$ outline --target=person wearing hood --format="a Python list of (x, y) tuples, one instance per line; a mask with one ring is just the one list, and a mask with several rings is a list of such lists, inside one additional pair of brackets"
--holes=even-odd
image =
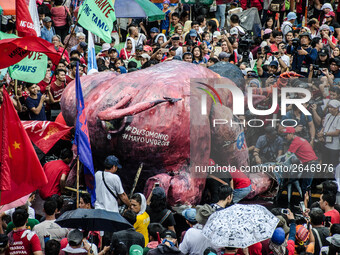
[(127, 39), (125, 43), (124, 48), (122, 48), (119, 55), (121, 59), (126, 60), (128, 60), (132, 58), (135, 53), (135, 40), (131, 37), (127, 37)]
[(177, 247), (177, 239), (176, 234), (174, 231), (170, 230), (166, 230), (161, 233), (161, 244), (158, 245), (157, 248), (151, 250), (146, 254), (151, 255), (168, 255), (172, 254), (181, 255), (185, 255)]
[(150, 218), (146, 211), (147, 203), (146, 205), (146, 200), (144, 195), (140, 193), (136, 193), (131, 197), (130, 201), (131, 205), (131, 209), (137, 214), (136, 221), (134, 225), (135, 230), (140, 233), (143, 234), (145, 241), (145, 247), (149, 242), (148, 226), (150, 223)]
[(161, 33), (159, 34), (158, 34), (155, 38), (154, 42), (159, 44), (160, 45), (161, 45), (167, 42), (167, 40), (166, 36), (162, 33)]

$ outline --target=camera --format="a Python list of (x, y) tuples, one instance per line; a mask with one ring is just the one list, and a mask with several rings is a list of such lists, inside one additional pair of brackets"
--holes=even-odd
[(319, 75), (321, 70), (319, 66), (320, 65), (313, 64), (313, 78), (317, 78)]
[(239, 52), (242, 56), (243, 62), (249, 63), (249, 58), (250, 50), (251, 46), (255, 43), (252, 38), (251, 33), (250, 35), (249, 30), (244, 36), (240, 38), (239, 45)]
[(300, 41), (299, 39), (295, 38), (293, 39), (292, 40), (292, 45), (295, 49), (300, 46), (301, 46)]
[(264, 53), (267, 54), (271, 53), (271, 48), (269, 46), (265, 46), (264, 49)]

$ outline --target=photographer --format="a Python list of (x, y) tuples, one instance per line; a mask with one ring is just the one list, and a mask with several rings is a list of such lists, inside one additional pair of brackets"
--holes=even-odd
[(314, 63), (317, 58), (317, 49), (311, 47), (310, 42), (311, 44), (311, 38), (309, 33), (302, 33), (299, 37), (300, 41), (295, 41), (293, 42), (293, 46), (290, 47), (293, 56), (292, 69), (294, 71), (298, 73), (307, 77), (309, 71), (308, 69), (309, 65)]

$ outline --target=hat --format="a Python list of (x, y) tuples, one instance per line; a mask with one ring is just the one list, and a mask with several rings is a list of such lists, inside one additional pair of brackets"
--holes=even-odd
[(139, 245), (132, 245), (129, 250), (129, 255), (143, 255), (143, 248)]
[(116, 166), (121, 169), (122, 167), (119, 162), (119, 160), (116, 156), (112, 155), (111, 155), (107, 157), (104, 162), (105, 167), (110, 167), (107, 169), (114, 167), (112, 166)]
[(167, 4), (170, 5), (170, 0), (164, 0), (163, 3), (163, 4)]
[(287, 19), (288, 21), (297, 19), (297, 15), (293, 12), (289, 12), (287, 16)]
[(189, 209), (185, 209), (182, 213), (182, 216), (187, 220), (190, 222), (195, 222), (196, 220), (196, 209), (192, 208), (187, 208)]
[(152, 192), (152, 197), (156, 197), (160, 199), (162, 199), (166, 197), (166, 194), (163, 188), (161, 187), (155, 187)]
[(330, 100), (328, 103), (328, 106), (331, 106), (333, 108), (339, 108), (340, 106), (340, 101), (333, 99), (334, 100)]
[(113, 48), (112, 46), (108, 51), (109, 54), (114, 51), (114, 52), (118, 52), (117, 49)]
[(290, 228), (288, 226), (286, 220), (282, 217), (284, 216), (278, 215), (279, 216), (275, 216), (280, 220), (277, 226), (283, 229), (286, 235), (287, 234), (288, 234), (290, 230)]
[(84, 42), (80, 42), (79, 45), (82, 49), (86, 50), (87, 46), (88, 45)]
[(183, 59), (185, 55), (189, 55), (193, 56), (191, 52), (185, 52), (184, 54), (183, 52), (182, 59)]
[(268, 28), (264, 30), (264, 34), (266, 34), (264, 35), (272, 33), (272, 29)]
[(159, 29), (155, 27), (154, 27), (150, 29), (150, 33), (159, 33)]
[(230, 35), (238, 35), (238, 31), (239, 32), (237, 28), (235, 27), (234, 27), (230, 29)]
[(325, 14), (325, 17), (335, 17), (335, 13), (332, 11), (328, 12), (330, 13)]
[(105, 43), (102, 45), (102, 49), (101, 52), (103, 52), (109, 50), (111, 47), (109, 43)]
[(311, 41), (311, 34), (307, 32), (304, 32), (300, 34), (299, 37), (307, 36)]
[(162, 232), (160, 237), (164, 239), (168, 238), (172, 238), (176, 239), (177, 237), (175, 232), (171, 230), (166, 230)]
[(270, 66), (276, 66), (274, 67), (278, 68), (278, 62), (276, 61), (271, 61), (269, 65)]
[(320, 56), (327, 56), (328, 54), (328, 50), (325, 48), (321, 49), (321, 51), (319, 53)]
[(327, 241), (333, 245), (337, 247), (340, 247), (340, 234), (333, 234), (335, 235), (326, 238)]
[(327, 8), (331, 10), (332, 12), (333, 10), (332, 5), (330, 3), (326, 3), (322, 5), (321, 10), (327, 9)]
[(48, 16), (46, 16), (43, 20), (43, 22), (52, 22), (52, 19)]
[(196, 209), (196, 220), (199, 224), (204, 225), (205, 225), (210, 215), (216, 211), (210, 206), (211, 205), (205, 204), (202, 206), (197, 206)]
[(8, 242), (8, 236), (4, 234), (0, 234), (0, 248), (5, 248), (7, 246)]
[(141, 54), (141, 57), (145, 59), (150, 60), (150, 56), (146, 53), (142, 53), (144, 54)]
[(215, 31), (213, 34), (213, 38), (217, 38), (221, 37), (221, 33), (219, 31)]
[(189, 32), (189, 36), (196, 37), (197, 37), (197, 31), (195, 29), (191, 29)]
[(320, 25), (319, 31), (326, 30), (330, 30), (329, 26), (325, 24), (324, 23), (321, 27)]
[(136, 50), (140, 51), (143, 51), (143, 45), (140, 45), (136, 46), (135, 50), (138, 51)]
[(173, 60), (180, 60), (181, 61), (182, 60), (181, 56), (177, 55), (176, 54), (173, 58)]
[(218, 55), (219, 60), (220, 59), (221, 60), (225, 58), (228, 58), (232, 55), (230, 53), (222, 52)]
[(287, 134), (294, 134), (295, 132), (295, 128), (293, 127), (287, 127), (283, 129), (282, 132), (282, 133)]
[(79, 245), (82, 241), (83, 237), (83, 233), (79, 230), (77, 229), (73, 229), (75, 230), (72, 230), (68, 233), (67, 238), (68, 242), (71, 246), (75, 246)]
[(248, 86), (251, 86), (252, 84), (256, 85), (257, 88), (260, 88), (261, 86), (260, 81), (257, 79), (252, 79), (248, 84)]
[(148, 52), (152, 52), (153, 50), (151, 46), (147, 45), (146, 44), (143, 48), (144, 51)]
[(308, 240), (309, 236), (309, 231), (302, 225), (297, 225), (296, 228), (296, 237), (298, 242), (306, 242)]
[(277, 245), (281, 245), (285, 240), (285, 233), (283, 229), (284, 228), (279, 227), (277, 228), (276, 228), (271, 239), (272, 242)]

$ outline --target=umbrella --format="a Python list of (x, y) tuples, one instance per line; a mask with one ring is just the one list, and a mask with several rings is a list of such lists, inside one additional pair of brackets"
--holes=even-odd
[(134, 227), (117, 212), (112, 212), (100, 209), (82, 209), (78, 208), (78, 209), (70, 211), (63, 213), (56, 221), (61, 227), (72, 228), (77, 228), (90, 231), (104, 231), (113, 232), (127, 229)]
[(165, 18), (165, 14), (154, 4), (148, 0), (116, 0), (114, 5), (116, 17), (119, 18), (148, 18), (148, 21), (153, 21), (162, 20)]
[(279, 221), (280, 220), (276, 217), (264, 207), (260, 205), (247, 205), (237, 204), (213, 213), (209, 218), (203, 229), (203, 235), (207, 238), (217, 247), (227, 247), (244, 248), (272, 237), (274, 231)]

